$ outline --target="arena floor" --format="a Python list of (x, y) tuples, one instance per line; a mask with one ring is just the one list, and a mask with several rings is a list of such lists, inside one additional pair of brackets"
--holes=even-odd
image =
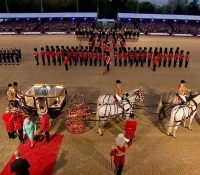
[[(0, 47), (9, 47), (20, 46), (22, 49), (22, 62), (19, 66), (15, 65), (0, 66), (0, 110), (3, 114), (7, 104), (6, 96), (7, 84), (17, 81), (22, 90), (24, 90), (33, 83), (60, 83), (66, 85), (70, 96), (79, 93), (83, 94), (87, 103), (95, 103), (99, 95), (108, 93), (113, 95), (115, 86), (116, 79), (121, 79), (123, 88), (127, 91), (138, 88), (141, 86), (145, 89), (145, 99), (142, 105), (147, 106), (153, 106), (157, 104), (161, 93), (168, 91), (172, 91), (176, 92), (181, 79), (184, 79), (188, 88), (194, 91), (199, 90), (200, 52), (199, 38), (174, 37), (142, 36), (136, 41), (127, 40), (127, 47), (153, 47), (174, 48), (179, 47), (185, 51), (191, 51), (191, 59), (188, 68), (157, 68), (156, 72), (146, 66), (142, 67), (117, 67), (111, 66), (110, 74), (102, 77), (100, 74), (104, 69), (104, 67), (99, 67), (71, 66), (68, 72), (65, 71), (64, 65), (60, 66), (48, 66), (36, 65), (33, 53), (33, 47), (37, 48), (54, 45), (75, 46), (79, 44), (74, 35), (64, 36), (46, 36), (0, 36)], [(181, 126), (178, 129), (176, 139), (166, 135), (166, 126), (169, 118), (159, 121), (155, 114), (152, 115), (143, 109), (135, 112), (138, 126), (136, 137), (133, 141), (133, 145), (126, 151), (126, 163), (124, 168), (123, 175), (200, 175), (199, 157), (200, 151), (200, 120), (198, 112), (193, 121), (193, 130), (191, 131)], [(109, 154), (111, 147), (115, 142), (115, 138), (119, 133), (123, 133), (123, 122), (114, 120), (110, 120), (105, 126), (104, 130), (104, 134), (101, 138), (92, 127), (88, 127), (85, 133), (78, 135), (71, 135), (65, 128), (65, 114), (52, 121), (52, 128), (50, 133), (61, 133), (65, 135), (53, 171), (53, 175), (81, 175), (105, 175), (114, 174), (114, 167), (110, 171), (110, 158)], [(19, 144), (19, 140), (9, 140), (5, 131), (3, 121), (0, 121), (0, 127), (3, 128), (0, 134), (1, 141), (0, 146), (1, 157), (0, 162), (0, 173), (8, 161)], [(149, 112), (156, 113), (156, 106), (154, 107), (145, 107)], [(82, 39), (82, 45), (88, 45), (87, 39)], [(92, 122), (90, 126), (95, 125)]]

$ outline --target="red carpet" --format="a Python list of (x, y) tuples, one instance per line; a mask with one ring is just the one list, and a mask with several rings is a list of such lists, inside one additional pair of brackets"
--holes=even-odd
[[(57, 155), (59, 151), (62, 142), (63, 136), (64, 135), (58, 134), (59, 135), (55, 134), (53, 135), (51, 135), (51, 140), (48, 144), (44, 144), (44, 141), (35, 143), (34, 148), (30, 148), (30, 142), (28, 141), (24, 144), (20, 144), (18, 148), (16, 149), (20, 150), (22, 159), (23, 158), (26, 158), (29, 162), (31, 166), (29, 170), (31, 175), (51, 175), (52, 173), (53, 168), (56, 161)], [(1, 175), (12, 175), (15, 173), (11, 173), (10, 170), (10, 163), (14, 160), (14, 156), (12, 156), (12, 157), (7, 164), (4, 169), (1, 173)]]

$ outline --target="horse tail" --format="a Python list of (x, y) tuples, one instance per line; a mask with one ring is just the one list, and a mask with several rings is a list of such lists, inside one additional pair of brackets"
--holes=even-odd
[(168, 124), (167, 134), (169, 134), (173, 131), (172, 130), (174, 124), (174, 122), (175, 116), (174, 118), (173, 108), (172, 110), (170, 120)]
[(162, 94), (159, 100), (157, 109), (157, 113), (160, 115), (161, 110), (163, 106), (162, 100), (163, 94)]

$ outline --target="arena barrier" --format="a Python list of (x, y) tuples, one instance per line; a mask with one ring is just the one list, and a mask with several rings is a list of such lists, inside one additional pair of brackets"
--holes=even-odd
[(193, 37), (195, 35), (189, 34), (173, 34), (173, 36), (177, 36), (186, 37)]
[(16, 35), (18, 33), (14, 32), (0, 32), (0, 35)]
[(66, 32), (45, 32), (45, 34), (50, 35), (66, 35), (68, 33)]
[(148, 33), (148, 35), (157, 36), (169, 36), (171, 34), (167, 33)]
[(21, 32), (21, 34), (26, 35), (41, 35), (43, 33), (39, 32)]

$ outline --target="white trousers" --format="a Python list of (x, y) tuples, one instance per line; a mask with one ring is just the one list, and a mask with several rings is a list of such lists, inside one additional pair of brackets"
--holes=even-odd
[(183, 95), (179, 94), (179, 95), (182, 99), (185, 103), (187, 101), (185, 95)]
[(119, 95), (115, 94), (116, 97), (119, 103), (120, 101), (121, 103), (122, 99)]

